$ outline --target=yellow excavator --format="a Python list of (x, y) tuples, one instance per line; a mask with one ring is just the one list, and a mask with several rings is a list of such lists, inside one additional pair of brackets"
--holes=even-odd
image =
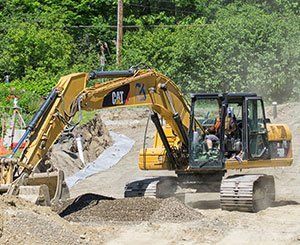
[[(45, 157), (50, 148), (59, 137), (63, 131), (74, 127), (72, 120), (76, 112), (132, 106), (148, 106), (152, 112), (151, 117), (156, 129), (152, 148), (143, 148), (139, 155), (139, 168), (143, 170), (160, 170), (175, 171), (178, 177), (164, 177), (133, 181), (125, 186), (125, 197), (147, 196), (166, 197), (176, 194), (178, 189), (193, 188), (199, 191), (219, 191), (221, 208), (225, 210), (234, 210), (254, 212), (268, 207), (275, 197), (274, 177), (263, 174), (241, 174), (224, 177), (227, 171), (292, 165), (291, 131), (285, 124), (272, 124), (266, 117), (262, 98), (253, 93), (206, 93), (192, 94), (189, 104), (176, 85), (168, 77), (151, 69), (132, 69), (121, 71), (94, 71), (90, 73), (77, 73), (62, 77), (28, 125), (27, 130), (9, 158), (0, 158), (0, 192), (22, 197), (41, 205), (49, 205), (68, 197), (68, 188), (64, 180), (64, 172), (46, 164)], [(20, 156), (16, 157), (17, 150), (26, 140), (26, 146)], [(108, 81), (89, 85), (92, 79), (108, 79)], [(228, 132), (228, 126), (231, 122), (227, 119), (234, 119), (235, 129)], [(217, 132), (212, 133), (211, 128), (215, 126), (217, 120), (219, 124)]]

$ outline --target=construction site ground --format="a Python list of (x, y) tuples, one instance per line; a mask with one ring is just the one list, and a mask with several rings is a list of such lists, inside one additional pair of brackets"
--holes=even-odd
[[(71, 190), (71, 197), (75, 198), (80, 195), (88, 193), (99, 194), (84, 208), (80, 209), (80, 203), (87, 200), (78, 200), (74, 204), (72, 212), (66, 212), (60, 216), (46, 207), (38, 207), (17, 198), (0, 197), (0, 244), (102, 244), (186, 244), (213, 243), (230, 244), (300, 243), (300, 237), (300, 188), (300, 104), (290, 103), (278, 107), (278, 121), (288, 123), (293, 133), (294, 164), (290, 167), (271, 169), (258, 169), (249, 172), (271, 174), (275, 176), (276, 188), (276, 201), (274, 206), (257, 213), (246, 213), (222, 211), (218, 204), (218, 194), (187, 195), (185, 204), (174, 198), (163, 200), (141, 198), (123, 199), (124, 184), (137, 178), (167, 175), (175, 175), (171, 172), (159, 171), (140, 171), (137, 166), (139, 150), (143, 147), (145, 128), (148, 117), (148, 110), (144, 108), (132, 109), (104, 110), (100, 111), (101, 117), (108, 129), (131, 138), (135, 141), (133, 148), (116, 165), (105, 171), (96, 174), (76, 184)], [(153, 139), (154, 127), (150, 121), (146, 143), (150, 144)]]

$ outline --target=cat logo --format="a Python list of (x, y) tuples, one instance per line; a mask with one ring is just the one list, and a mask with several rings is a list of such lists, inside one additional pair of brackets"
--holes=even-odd
[(130, 88), (129, 84), (126, 84), (122, 86), (118, 88), (117, 88), (110, 92), (104, 97), (103, 104), (102, 106), (105, 107), (117, 106), (126, 104), (128, 100), (128, 97)]
[(112, 104), (115, 105), (120, 105), (124, 104), (124, 99), (123, 94), (124, 96), (124, 91), (115, 91), (117, 92), (112, 92)]

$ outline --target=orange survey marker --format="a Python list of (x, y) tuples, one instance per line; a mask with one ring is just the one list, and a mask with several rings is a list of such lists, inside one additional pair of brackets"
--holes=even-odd
[(7, 154), (11, 153), (11, 151), (4, 147), (3, 143), (3, 139), (1, 137), (0, 139), (0, 156), (9, 155)]

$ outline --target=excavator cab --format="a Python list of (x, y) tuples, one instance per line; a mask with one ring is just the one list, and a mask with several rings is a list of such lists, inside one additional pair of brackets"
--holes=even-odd
[[(210, 93), (206, 94), (192, 94), (191, 117), (192, 117), (189, 134), (190, 150), (189, 164), (191, 168), (196, 169), (220, 170), (225, 168), (225, 164), (228, 159), (234, 159), (240, 162), (244, 160), (270, 159), (270, 148), (268, 140), (265, 112), (262, 98), (253, 93)], [(195, 120), (199, 122), (205, 130), (205, 132), (196, 129)]]

